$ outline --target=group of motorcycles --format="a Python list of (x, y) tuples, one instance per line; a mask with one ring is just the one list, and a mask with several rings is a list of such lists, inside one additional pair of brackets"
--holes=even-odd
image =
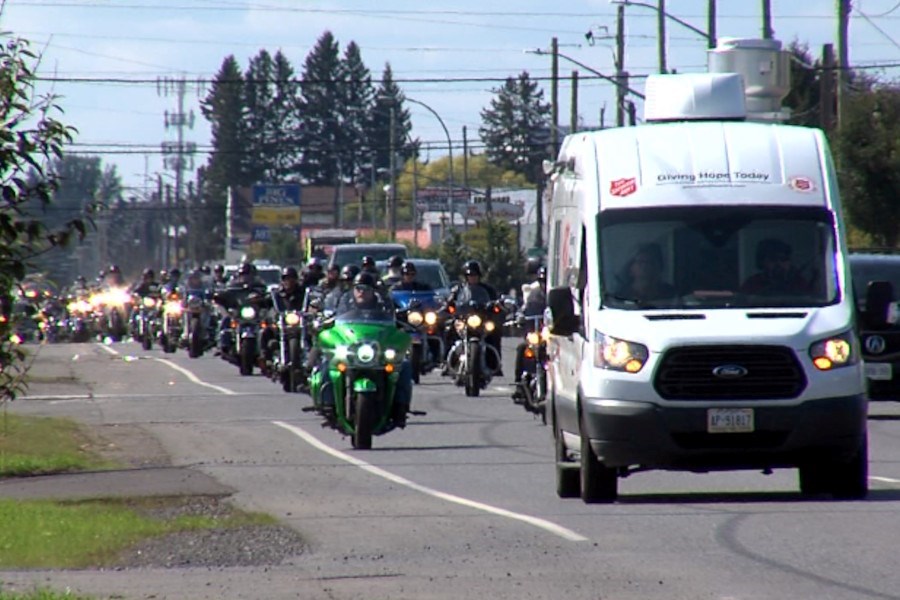
[(286, 307), (276, 290), (264, 294), (246, 287), (218, 293), (215, 300), (227, 311), (226, 321), (219, 331), (219, 347), (222, 358), (238, 366), (241, 375), (252, 375), (257, 368), (285, 391), (309, 393), (313, 404), (305, 409), (322, 415), (325, 425), (349, 436), (355, 449), (371, 449), (373, 438), (405, 425), (407, 407), (401, 403), (406, 377), (417, 385), (423, 375), (438, 369), (465, 390), (466, 396), (477, 397), (500, 371), (500, 354), (488, 340), (501, 327), (516, 327), (524, 333), (522, 372), (513, 395), (515, 402), (544, 419), (544, 404), (546, 397), (546, 338), (540, 318), (517, 316), (514, 302), (507, 299), (483, 303), (449, 304), (431, 291), (391, 291), (391, 308), (352, 310), (337, 314), (325, 309), (325, 294), (317, 288), (307, 289), (302, 310)]
[(407, 381), (418, 385), (422, 376), (438, 369), (471, 397), (477, 397), (501, 370), (500, 355), (490, 340), (499, 334), (498, 328), (514, 329), (522, 333), (520, 368), (512, 399), (545, 421), (544, 407), (546, 398), (546, 339), (541, 316), (522, 316), (511, 299), (453, 304), (430, 291), (391, 291), (391, 310), (351, 310), (337, 315), (325, 308), (325, 295), (315, 287), (307, 291), (301, 311), (285, 307), (276, 290), (238, 288), (215, 291), (160, 288), (150, 293), (131, 295), (123, 287), (72, 293), (54, 302), (48, 298), (36, 299), (32, 315), (38, 325), (36, 340), (85, 342), (93, 339), (122, 340), (129, 335), (147, 351), (158, 345), (165, 354), (184, 349), (194, 359), (215, 348), (222, 358), (237, 366), (241, 375), (250, 376), (258, 369), (288, 392), (307, 392), (313, 400), (308, 410), (321, 414), (326, 425), (350, 437), (355, 448), (371, 449), (373, 438), (405, 425), (407, 414), (420, 414), (399, 401), (405, 393), (407, 402), (412, 391), (403, 389)]

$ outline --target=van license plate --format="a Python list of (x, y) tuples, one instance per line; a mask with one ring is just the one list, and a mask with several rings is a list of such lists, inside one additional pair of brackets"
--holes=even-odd
[(865, 365), (865, 373), (868, 379), (883, 381), (890, 381), (892, 378), (892, 365), (889, 363), (875, 363), (867, 362)]
[(734, 409), (730, 408), (714, 408), (707, 411), (707, 429), (709, 433), (742, 433), (754, 431), (754, 410), (751, 408)]

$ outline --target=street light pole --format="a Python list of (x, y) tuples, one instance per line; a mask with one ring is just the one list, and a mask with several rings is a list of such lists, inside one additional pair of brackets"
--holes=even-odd
[[(451, 229), (455, 229), (454, 208), (454, 202), (453, 195), (454, 191), (453, 174), (453, 161), (452, 140), (449, 131), (440, 115), (430, 106), (421, 101), (406, 97), (405, 100), (421, 106), (425, 108), (435, 116), (443, 129), (447, 139), (449, 159), (448, 199), (448, 211), (450, 214)], [(413, 198), (414, 204), (417, 200)]]

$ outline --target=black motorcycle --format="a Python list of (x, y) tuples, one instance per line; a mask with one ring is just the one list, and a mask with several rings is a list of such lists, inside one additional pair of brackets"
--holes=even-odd
[(521, 366), (521, 372), (516, 374), (518, 378), (513, 395), (514, 402), (523, 406), (525, 410), (541, 417), (543, 423), (546, 424), (547, 376), (546, 372), (548, 357), (547, 348), (542, 315), (518, 315), (514, 324), (524, 330), (524, 341), (517, 350), (521, 355), (518, 362)]
[(252, 375), (259, 356), (258, 337), (261, 320), (261, 306), (264, 302), (264, 292), (254, 288), (245, 287), (228, 289), (215, 293), (214, 301), (222, 306), (227, 312), (226, 321), (220, 329), (222, 357), (239, 367), (241, 375), (246, 376)]
[(489, 384), (494, 374), (500, 370), (500, 356), (496, 349), (486, 341), (486, 337), (497, 329), (503, 321), (504, 311), (503, 306), (498, 300), (485, 303), (471, 301), (463, 305), (449, 304), (446, 309), (449, 315), (450, 339), (454, 339), (447, 354), (445, 373), (453, 378), (457, 385), (465, 388), (466, 396), (477, 397)]

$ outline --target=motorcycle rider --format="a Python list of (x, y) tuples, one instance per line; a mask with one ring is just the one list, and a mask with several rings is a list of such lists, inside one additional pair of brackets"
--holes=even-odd
[(322, 263), (320, 259), (316, 257), (312, 257), (308, 262), (304, 271), (301, 286), (304, 291), (311, 288), (318, 286), (320, 281), (324, 276), (324, 272)]
[[(393, 312), (393, 307), (377, 292), (376, 287), (378, 280), (369, 272), (360, 271), (353, 280), (353, 286), (349, 294), (344, 296), (336, 314), (339, 315), (352, 310), (375, 310), (380, 309)], [(412, 373), (409, 359), (405, 359), (399, 370), (399, 377), (396, 387), (393, 419), (397, 427), (403, 428), (406, 424), (406, 416), (410, 409), (412, 393)], [(334, 403), (333, 392), (331, 385), (326, 383), (322, 392), (323, 405), (333, 407)], [(315, 347), (311, 353), (311, 364), (317, 364), (317, 369), (327, 369), (329, 364), (326, 357), (319, 358)]]
[[(299, 275), (296, 268), (289, 266), (281, 268), (281, 283), (270, 298), (268, 303), (270, 308), (279, 313), (291, 310), (302, 311), (303, 305), (304, 291), (299, 282)], [(267, 365), (272, 361), (275, 349), (272, 343), (275, 339), (275, 333), (270, 327), (260, 329), (259, 340), (259, 347), (262, 351)]]
[(159, 290), (159, 284), (155, 278), (155, 273), (153, 269), (147, 266), (142, 272), (140, 280), (135, 283), (130, 291), (132, 295), (142, 296), (141, 297), (157, 293)]
[(349, 294), (354, 278), (361, 272), (358, 266), (350, 264), (342, 267), (338, 283), (325, 297), (323, 305), (324, 310), (336, 311), (341, 301), (345, 294)]
[[(498, 300), (499, 296), (494, 287), (482, 281), (482, 271), (480, 263), (476, 260), (469, 260), (464, 264), (463, 273), (465, 280), (462, 284), (457, 284), (452, 288), (447, 300), (448, 304), (464, 305), (472, 301), (482, 304)], [(498, 360), (502, 358), (501, 350), (502, 328), (498, 327), (492, 332), (486, 334), (485, 341), (497, 351)], [(498, 365), (496, 374), (502, 377), (502, 359)]]
[(380, 280), (380, 274), (377, 268), (376, 261), (372, 256), (367, 255), (362, 257), (361, 262), (361, 272), (367, 272), (372, 274), (376, 279), (376, 281)]
[(112, 264), (107, 271), (105, 279), (105, 282), (108, 287), (123, 287), (125, 284), (124, 277), (118, 265)]
[[(542, 316), (546, 307), (546, 268), (542, 265), (537, 271), (535, 281), (530, 284), (524, 284), (522, 287), (524, 302), (521, 312), (524, 317), (531, 317)], [(522, 341), (516, 348), (514, 377), (517, 384), (521, 381), (525, 351), (528, 345), (526, 341)], [(517, 386), (513, 394), (514, 399), (522, 398), (521, 393)]]
[(390, 288), (398, 283), (402, 280), (402, 268), (404, 264), (404, 261), (402, 257), (398, 255), (394, 255), (389, 260), (388, 269), (382, 280), (385, 287)]
[(223, 289), (227, 286), (227, 278), (225, 275), (225, 270), (224, 265), (220, 264), (216, 264), (213, 270), (213, 275), (212, 286), (214, 290)]
[(391, 291), (433, 291), (433, 288), (428, 284), (417, 280), (417, 269), (414, 263), (409, 261), (405, 261), (400, 269), (401, 275), (401, 279), (391, 287)]
[(227, 352), (234, 340), (230, 338), (230, 316), (227, 311), (228, 307), (223, 302), (223, 296), (228, 296), (230, 292), (237, 290), (247, 290), (251, 293), (255, 293), (263, 295), (266, 293), (266, 284), (256, 276), (256, 266), (249, 262), (243, 262), (223, 290), (217, 290), (213, 297), (214, 302), (222, 307), (218, 328), (219, 352), (223, 353)]

